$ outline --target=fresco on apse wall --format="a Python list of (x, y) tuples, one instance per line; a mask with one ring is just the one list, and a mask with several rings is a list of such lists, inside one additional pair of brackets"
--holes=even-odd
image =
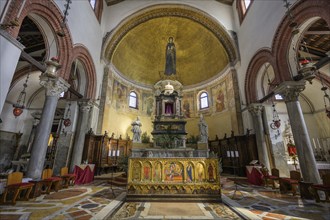
[(124, 85), (120, 83), (116, 80), (114, 80), (113, 87), (113, 107), (117, 109), (115, 110), (123, 110), (126, 108), (127, 104), (127, 87)]
[(215, 106), (215, 112), (221, 112), (227, 109), (228, 107), (227, 98), (226, 83), (224, 82), (222, 82), (216, 86), (212, 88), (213, 102)]
[(194, 110), (194, 99), (195, 101), (194, 96), (195, 98), (194, 93), (188, 93), (183, 95), (182, 104), (183, 102), (182, 106), (182, 110), (185, 118), (191, 118), (193, 116)]
[(110, 79), (109, 78), (106, 92), (106, 104), (110, 105), (112, 100), (112, 88), (113, 90), (112, 85), (112, 80)]
[(154, 110), (154, 97), (152, 93), (143, 93), (142, 96), (142, 108), (143, 112), (147, 114), (150, 117)]
[(228, 74), (226, 81), (227, 91), (228, 107), (231, 108), (235, 108), (235, 93), (233, 85), (232, 74)]

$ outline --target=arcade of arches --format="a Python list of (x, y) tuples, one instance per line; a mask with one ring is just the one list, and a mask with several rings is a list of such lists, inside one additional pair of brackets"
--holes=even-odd
[[(190, 147), (198, 149), (196, 139), (200, 135), (198, 126), (202, 115), (208, 127), (209, 148), (216, 140), (232, 137), (254, 136), (255, 158), (268, 169), (278, 168), (282, 177), (289, 177), (291, 170), (299, 170), (304, 181), (309, 183), (322, 184), (322, 175), (330, 172), (330, 98), (330, 39), (330, 4), (325, 0), (289, 0), (286, 8), (283, 1), (256, 1), (225, 0), (191, 1), (116, 1), (112, 0), (78, 1), (2, 0), (0, 4), (0, 77), (0, 173), (4, 174), (11, 169), (19, 169), (28, 178), (39, 179), (45, 166), (51, 167), (55, 175), (59, 174), (61, 168), (67, 166), (70, 172), (85, 159), (84, 147), (86, 134), (103, 136), (106, 132), (113, 139), (131, 140), (133, 136), (131, 124), (138, 116), (142, 124), (141, 131), (151, 138), (158, 107), (155, 98), (155, 85), (163, 79), (182, 83), (180, 98), (182, 117), (185, 121), (186, 143)], [(216, 156), (227, 157), (228, 152), (223, 156), (220, 149)], [(247, 164), (239, 164), (245, 170)]]

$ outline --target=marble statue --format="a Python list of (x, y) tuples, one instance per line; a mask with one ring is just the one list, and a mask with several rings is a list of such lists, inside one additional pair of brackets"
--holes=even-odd
[(205, 121), (202, 114), (200, 114), (199, 128), (200, 136), (200, 142), (203, 143), (207, 143), (208, 141), (208, 126)]
[(131, 123), (132, 127), (131, 131), (133, 132), (133, 143), (141, 143), (141, 127), (142, 125), (138, 116), (137, 119)]

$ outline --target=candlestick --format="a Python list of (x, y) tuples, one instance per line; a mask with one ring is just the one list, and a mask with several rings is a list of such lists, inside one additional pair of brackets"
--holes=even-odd
[(318, 138), (317, 137), (318, 146), (320, 149), (321, 151), (321, 146)]
[(313, 144), (315, 149), (316, 149), (315, 139), (313, 138), (312, 137)]

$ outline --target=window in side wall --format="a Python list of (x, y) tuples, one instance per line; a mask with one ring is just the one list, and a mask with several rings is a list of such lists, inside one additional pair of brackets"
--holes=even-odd
[(103, 0), (88, 0), (93, 10), (98, 21), (100, 22), (101, 20), (103, 8)]
[(237, 9), (240, 22), (241, 23), (243, 22), (244, 18), (246, 15), (248, 11), (248, 10), (253, 2), (255, 0), (237, 0), (237, 6), (236, 4)]
[(200, 109), (204, 109), (209, 107), (208, 96), (207, 92), (202, 92), (200, 95), (199, 100), (200, 98), (199, 102), (200, 100)]
[(251, 0), (244, 0), (245, 9), (246, 11), (249, 7), (251, 2)]
[(137, 109), (138, 107), (137, 99), (137, 95), (133, 90), (131, 93), (130, 91), (129, 98), (129, 106), (130, 108), (134, 108)]
[(96, 2), (98, 0), (89, 0), (90, 3), (92, 8), (95, 10)]

